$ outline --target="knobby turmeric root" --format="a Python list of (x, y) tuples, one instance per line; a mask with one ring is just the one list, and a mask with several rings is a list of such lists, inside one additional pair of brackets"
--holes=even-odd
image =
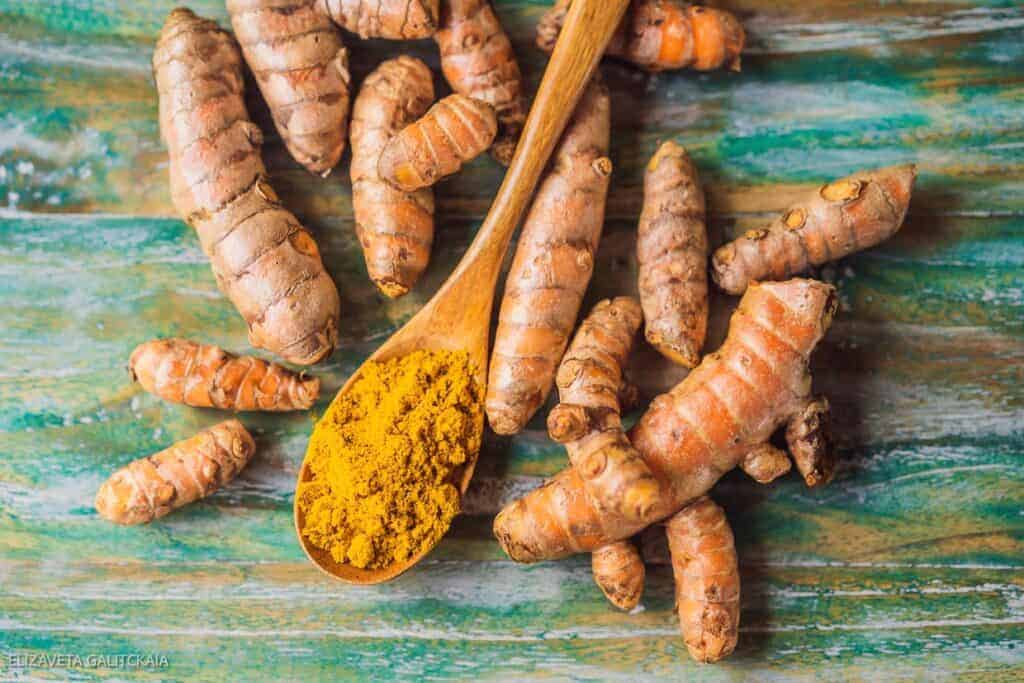
[(705, 223), (705, 202), (694, 165), (683, 148), (671, 141), (662, 144), (648, 164), (644, 181), (644, 201), (638, 229), (637, 254), (639, 270), (639, 291), (645, 319), (645, 334), (647, 341), (669, 359), (691, 368), (698, 364), (705, 339), (708, 314), (708, 293), (707, 270), (708, 244)]
[(718, 287), (731, 294), (741, 294), (752, 281), (779, 280), (878, 244), (897, 232), (905, 219), (916, 175), (916, 168), (912, 163), (870, 171), (862, 171), (824, 186), (790, 208), (768, 226), (753, 230), (716, 250), (712, 259), (712, 275)]
[(493, 108), (486, 103), (458, 94), (452, 94), (432, 106), (423, 117), (410, 124), (389, 140), (380, 156), (378, 167), (379, 175), (398, 189), (408, 192), (433, 185), (443, 178), (457, 172), (464, 163), (473, 159), (489, 147), (497, 133), (497, 123)]
[(609, 601), (616, 607), (625, 611), (633, 610), (639, 603), (643, 590), (645, 575), (645, 567), (637, 547), (629, 540), (615, 542), (597, 549), (592, 554), (592, 571), (595, 582)]
[(251, 356), (235, 356), (213, 345), (206, 345), (184, 339), (173, 338), (149, 341), (138, 346), (130, 356), (129, 373), (146, 391), (166, 400), (191, 406), (243, 411), (280, 411), (305, 410), (312, 406), (319, 394), (321, 380), (311, 377), (303, 377), (279, 365)]
[(699, 662), (715, 662), (732, 653), (737, 643), (739, 622), (740, 578), (733, 534), (723, 510), (706, 496), (702, 496), (671, 517), (665, 526), (676, 587), (676, 608), (685, 642), (691, 656)]
[(506, 553), (514, 560), (528, 562), (557, 558), (578, 552), (590, 552), (611, 542), (628, 538), (651, 522), (666, 518), (708, 491), (721, 476), (744, 461), (751, 452), (762, 449), (776, 429), (788, 423), (789, 448), (794, 454), (806, 445), (818, 471), (814, 473), (815, 484), (827, 482), (834, 466), (826, 429), (827, 404), (811, 398), (810, 355), (827, 330), (837, 307), (834, 287), (813, 280), (795, 279), (784, 282), (752, 283), (731, 319), (728, 337), (719, 350), (707, 356), (678, 386), (655, 400), (630, 433), (631, 440), (661, 485), (659, 501), (645, 520), (636, 521), (598, 506), (587, 496), (583, 478), (572, 468), (566, 469), (539, 488), (502, 510), (494, 522), (494, 532)]
[(161, 135), (169, 150), (172, 200), (181, 216), (195, 228), (220, 287), (248, 323), (250, 343), (298, 364), (313, 364), (330, 354), (337, 341), (340, 303), (336, 287), (324, 268), (314, 239), (281, 204), (266, 180), (266, 171), (260, 156), (261, 131), (249, 118), (244, 105), (241, 57), (232, 38), (212, 21), (198, 17), (185, 8), (171, 11), (152, 56), (159, 96)]
[(558, 369), (556, 379), (560, 402), (550, 413), (547, 421), (549, 434), (554, 441), (565, 444), (570, 462), (581, 478), (595, 505), (628, 519), (644, 520), (660, 495), (658, 484), (648, 467), (626, 437), (621, 421), (618, 389), (622, 382), (622, 367), (626, 364), (633, 340), (642, 320), (640, 305), (628, 296), (599, 302), (581, 325)]
[[(725, 67), (734, 71), (740, 71), (740, 57), (745, 41), (744, 30), (734, 15), (719, 9), (691, 5), (677, 0), (633, 0), (624, 18), (605, 51), (605, 55), (622, 59), (651, 72), (674, 69), (689, 68), (704, 71)], [(572, 0), (560, 0), (541, 19), (537, 28), (537, 46), (547, 52), (552, 52)]]
[(490, 366), (485, 407), (490, 425), (499, 434), (514, 434), (521, 430), (545, 400), (552, 387), (556, 368), (566, 347), (590, 278), (603, 223), (605, 202), (612, 166), (608, 157), (610, 122), (609, 94), (605, 86), (594, 81), (585, 92), (553, 156), (551, 168), (539, 186), (524, 224), (506, 282)]
[(406, 294), (420, 277), (429, 261), (434, 229), (433, 217), (434, 205), (433, 191), (427, 187), (408, 193), (394, 188), (378, 175), (378, 163), (385, 145), (404, 127), (424, 114), (435, 97), (430, 69), (418, 59), (402, 56), (384, 62), (364, 80), (355, 102), (351, 130), (352, 163), (350, 168), (356, 233), (360, 241), (370, 278), (386, 296), (397, 297)]
[(316, 0), (319, 9), (339, 26), (364, 38), (379, 38), (399, 40), (407, 40), (429, 38), (438, 28), (439, 0), (372, 0), (368, 3), (364, 0)]
[(164, 516), (172, 511), (209, 495), (228, 483), (248, 464), (255, 450), (255, 444), (251, 436), (238, 420), (231, 419), (211, 427), (156, 454), (136, 460), (114, 473), (99, 489), (94, 503), (100, 516), (118, 524), (131, 525), (147, 523)]
[(443, 5), (441, 25), (435, 37), (440, 50), (442, 72), (455, 92), (490, 104), (495, 110), (500, 127), (498, 138), (491, 148), (492, 157), (507, 166), (511, 161), (526, 114), (522, 93), (522, 77), (510, 41), (488, 0), (447, 0)]
[(313, 174), (327, 175), (338, 162), (345, 146), (350, 102), (350, 77), (347, 52), (342, 43), (340, 33), (315, 0), (226, 0), (236, 36), (271, 113), (276, 127), (291, 156)]

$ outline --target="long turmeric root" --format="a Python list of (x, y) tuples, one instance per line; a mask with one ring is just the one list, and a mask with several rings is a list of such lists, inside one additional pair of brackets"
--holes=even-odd
[(293, 158), (313, 173), (326, 175), (338, 162), (345, 146), (350, 102), (348, 56), (336, 27), (317, 5), (318, 0), (226, 0), (234, 30), (284, 143)]
[(604, 85), (594, 82), (587, 88), (554, 154), (551, 169), (541, 183), (525, 221), (506, 283), (490, 366), (485, 407), (491, 427), (500, 435), (519, 432), (545, 400), (552, 386), (557, 365), (565, 349), (593, 270), (593, 262), (602, 230), (605, 201), (612, 167), (608, 154), (610, 127), (609, 95)]
[(609, 601), (616, 607), (625, 611), (631, 610), (637, 606), (642, 595), (645, 576), (645, 568), (637, 547), (627, 540), (612, 543), (597, 549), (592, 554), (592, 572), (595, 582)]
[(164, 516), (174, 510), (211, 494), (231, 481), (249, 462), (255, 450), (255, 442), (239, 421), (231, 419), (211, 427), (156, 454), (136, 460), (114, 473), (99, 489), (94, 503), (100, 516), (118, 524), (129, 525), (147, 523)]
[(368, 3), (364, 0), (316, 0), (320, 10), (338, 25), (349, 31), (357, 34), (362, 38), (376, 38), (409, 40), (428, 38), (438, 29), (439, 0), (372, 0)]
[(642, 317), (639, 304), (628, 296), (599, 302), (582, 324), (560, 365), (556, 378), (560, 402), (548, 416), (548, 429), (552, 440), (565, 444), (570, 462), (582, 479), (596, 506), (629, 519), (644, 520), (660, 494), (658, 484), (646, 464), (627, 439), (621, 423), (618, 389), (622, 382), (622, 368), (626, 362)]
[[(798, 426), (810, 417), (820, 425), (826, 417), (823, 403), (812, 409), (809, 357), (829, 326), (836, 307), (835, 288), (813, 280), (794, 279), (786, 282), (755, 283), (748, 289), (731, 321), (728, 337), (719, 350), (709, 355), (673, 390), (655, 399), (629, 436), (661, 485), (661, 498), (644, 522), (631, 520), (596, 506), (585, 493), (583, 478), (570, 467), (539, 488), (501, 511), (494, 522), (494, 532), (509, 557), (529, 563), (589, 551), (632, 535), (651, 522), (665, 518), (708, 491), (721, 476), (744, 461), (746, 455), (764, 446), (777, 427), (789, 423), (792, 436), (816, 434), (816, 425)], [(826, 440), (816, 440), (823, 483), (831, 475)], [(791, 453), (802, 445), (790, 440)]]
[(405, 127), (386, 144), (380, 156), (378, 167), (379, 175), (400, 190), (410, 192), (432, 185), (443, 178), (458, 171), (464, 163), (473, 159), (490, 146), (497, 132), (497, 123), (493, 108), (486, 103), (458, 94), (452, 94), (431, 107), (423, 117)]
[[(734, 15), (719, 9), (691, 5), (677, 0), (633, 0), (623, 20), (606, 49), (605, 55), (622, 59), (651, 72), (684, 68), (711, 70), (724, 67), (737, 72), (740, 68), (740, 57), (745, 41), (744, 30)], [(552, 52), (572, 0), (560, 0), (541, 19), (537, 28), (537, 46), (547, 52)]]
[(500, 133), (490, 152), (498, 161), (506, 165), (510, 163), (526, 114), (522, 94), (522, 77), (510, 41), (488, 0), (447, 0), (444, 4), (440, 28), (434, 37), (440, 49), (442, 71), (454, 91), (489, 104), (495, 109), (500, 127)]
[(337, 341), (340, 303), (336, 287), (323, 266), (317, 246), (310, 235), (280, 203), (266, 180), (266, 171), (260, 157), (261, 131), (248, 117), (242, 96), (243, 84), (241, 57), (232, 38), (210, 20), (199, 18), (187, 9), (172, 10), (159, 38), (153, 60), (159, 95), (161, 134), (169, 150), (172, 200), (181, 216), (195, 228), (220, 286), (248, 323), (250, 342), (298, 364), (313, 364), (330, 354)]
[(702, 496), (668, 519), (666, 530), (676, 585), (676, 607), (684, 639), (691, 656), (699, 662), (714, 662), (730, 654), (735, 648), (738, 639), (740, 583), (738, 564), (733, 535), (723, 510), (706, 496)]
[(425, 112), (433, 101), (434, 93), (430, 70), (423, 62), (407, 55), (384, 62), (364, 80), (355, 102), (351, 132), (352, 159), (351, 166), (352, 194), (357, 236), (361, 244), (370, 277), (380, 290), (390, 298), (406, 294), (424, 271), (429, 261), (434, 229), (433, 216), (434, 206), (433, 191), (427, 187), (410, 193), (397, 190), (378, 176), (378, 163), (385, 144), (403, 128)]
[(235, 356), (215, 346), (202, 344), (184, 339), (173, 338), (149, 341), (138, 346), (130, 356), (129, 373), (145, 390), (166, 400), (191, 406), (243, 411), (280, 411), (305, 410), (312, 406), (319, 394), (321, 380), (311, 377), (303, 377), (279, 365), (251, 356)]
[(712, 259), (712, 276), (719, 287), (730, 294), (741, 294), (751, 282), (761, 280), (779, 280), (878, 244), (897, 232), (905, 219), (916, 174), (913, 163), (857, 173), (824, 186), (790, 208), (768, 226), (754, 230), (716, 250)]
[(694, 165), (683, 148), (671, 141), (662, 144), (648, 164), (644, 181), (644, 203), (639, 223), (637, 247), (640, 298), (644, 309), (646, 339), (667, 358), (691, 368), (698, 364), (705, 339), (708, 313), (708, 293), (707, 270), (708, 243), (704, 219), (705, 203)]

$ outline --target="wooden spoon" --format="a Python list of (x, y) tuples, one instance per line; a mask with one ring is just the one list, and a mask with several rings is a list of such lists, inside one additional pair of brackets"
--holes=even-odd
[[(575, 0), (572, 4), (524, 128), (516, 153), (480, 230), (456, 268), (430, 301), (366, 360), (382, 362), (419, 350), (468, 351), (482, 392), (486, 385), (490, 320), (496, 283), (512, 234), (523, 215), (554, 148), (626, 8), (628, 0)], [(361, 569), (334, 561), (327, 552), (309, 545), (303, 535), (304, 520), (296, 499), (294, 514), (300, 545), (313, 563), (330, 576), (354, 584), (373, 584), (387, 581), (406, 571), (431, 551), (430, 546), (408, 560), (382, 569)], [(478, 453), (473, 453), (462, 472), (459, 489), (464, 494), (473, 475)], [(298, 483), (308, 482), (309, 477), (308, 456), (299, 472)], [(335, 400), (346, 392), (362, 371), (361, 366), (340, 390)]]

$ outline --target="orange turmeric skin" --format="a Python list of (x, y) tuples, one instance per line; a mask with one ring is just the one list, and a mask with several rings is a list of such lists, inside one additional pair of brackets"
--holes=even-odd
[(616, 607), (625, 611), (631, 610), (638, 605), (643, 592), (645, 573), (645, 568), (638, 549), (632, 542), (625, 540), (612, 543), (595, 550), (592, 554), (592, 572), (595, 582), (609, 601)]

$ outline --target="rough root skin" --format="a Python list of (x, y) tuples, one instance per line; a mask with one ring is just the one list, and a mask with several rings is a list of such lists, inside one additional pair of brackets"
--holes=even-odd
[(454, 93), (440, 101), (430, 108), (424, 116), (404, 128), (386, 144), (380, 156), (378, 167), (379, 175), (398, 189), (407, 192), (430, 186), (442, 179), (457, 172), (463, 164), (473, 159), (488, 148), (493, 141), (497, 131), (497, 122), (491, 105)]
[(705, 341), (708, 313), (708, 282), (707, 273), (708, 243), (705, 222), (705, 201), (695, 167), (684, 149), (671, 140), (662, 144), (648, 164), (644, 181), (644, 203), (639, 222), (637, 248), (640, 299), (644, 310), (646, 339), (665, 356), (676, 363), (692, 368), (700, 362), (700, 353)]
[(592, 573), (595, 582), (612, 605), (624, 611), (630, 611), (638, 605), (643, 592), (645, 576), (645, 567), (637, 547), (629, 541), (619, 541), (596, 549), (592, 554)]
[(524, 223), (506, 283), (491, 360), (485, 407), (491, 428), (500, 435), (520, 432), (547, 397), (553, 384), (556, 368), (567, 345), (593, 271), (594, 256), (600, 239), (611, 169), (608, 153), (610, 126), (609, 93), (604, 86), (595, 82), (587, 88), (553, 156), (552, 166), (540, 184)]
[(396, 40), (409, 40), (430, 38), (438, 28), (439, 0), (373, 0), (369, 3), (362, 0), (316, 0), (319, 11), (343, 28), (364, 38), (380, 38)]
[[(775, 431), (805, 409), (810, 398), (809, 357), (829, 326), (836, 307), (835, 288), (817, 281), (796, 279), (785, 282), (752, 284), (731, 319), (728, 338), (717, 352), (705, 356), (701, 364), (670, 392), (655, 399), (630, 434), (633, 444), (661, 484), (661, 495), (651, 518), (664, 519), (707, 492), (721, 476), (739, 464), (754, 448), (766, 443)], [(603, 545), (630, 537), (645, 526), (596, 507), (586, 494), (583, 479), (569, 467), (536, 490), (502, 510), (494, 521), (494, 532), (508, 555), (514, 560), (526, 562), (554, 559), (578, 552), (590, 552)]]
[(442, 72), (454, 91), (489, 104), (495, 109), (500, 128), (499, 136), (490, 149), (493, 157), (506, 166), (510, 163), (526, 116), (526, 110), (522, 95), (522, 77), (511, 43), (488, 0), (449, 0), (444, 3), (441, 26), (434, 37), (440, 49)]
[(803, 409), (792, 417), (786, 431), (787, 445), (799, 472), (809, 487), (815, 487), (829, 483), (834, 476), (836, 465), (835, 447), (831, 432), (829, 403), (823, 396), (808, 402)]
[(396, 189), (378, 175), (378, 163), (385, 145), (401, 130), (426, 112), (434, 98), (432, 78), (428, 67), (418, 59), (403, 56), (384, 62), (365, 79), (355, 101), (351, 131), (352, 160), (350, 169), (356, 233), (361, 245), (370, 277), (381, 292), (390, 297), (402, 296), (412, 288), (428, 265), (434, 232), (434, 197), (430, 187), (407, 193)]
[(298, 364), (313, 364), (329, 355), (337, 343), (340, 302), (336, 287), (325, 270), (314, 239), (281, 204), (268, 182), (260, 154), (261, 132), (249, 119), (244, 105), (241, 56), (233, 39), (213, 22), (196, 16), (187, 9), (172, 11), (159, 37), (153, 60), (159, 96), (161, 135), (169, 150), (172, 199), (180, 215), (195, 228), (220, 287), (248, 323), (250, 343)]
[[(692, 5), (676, 0), (633, 0), (623, 20), (606, 49), (605, 55), (622, 59), (650, 72), (686, 68), (705, 71), (724, 67), (733, 71), (740, 71), (740, 56), (744, 46), (745, 34), (741, 25), (733, 14), (719, 9)], [(541, 19), (537, 28), (537, 46), (547, 52), (552, 52), (572, 0), (560, 0)]]
[(739, 467), (749, 476), (759, 483), (767, 484), (788, 473), (792, 464), (789, 456), (783, 451), (766, 442), (756, 447), (746, 454), (740, 462)]
[(133, 380), (138, 382), (144, 390), (168, 401), (198, 407), (243, 411), (281, 411), (304, 410), (312, 407), (320, 392), (320, 380), (313, 377), (303, 377), (277, 364), (249, 356), (235, 356), (214, 345), (207, 345), (184, 339), (171, 338), (145, 342), (134, 349), (129, 362), (129, 372)]
[(292, 157), (311, 172), (318, 175), (327, 175), (338, 162), (343, 152), (346, 139), (350, 101), (350, 77), (347, 54), (338, 31), (327, 16), (317, 7), (317, 0), (227, 0), (233, 28), (283, 141)]
[(902, 225), (907, 212), (917, 169), (912, 163), (857, 173), (824, 186), (788, 209), (769, 225), (752, 231), (714, 251), (711, 276), (722, 290), (731, 294), (742, 294), (752, 281), (779, 280), (876, 245), (894, 235)]
[(691, 657), (697, 661), (706, 663), (718, 661), (734, 651), (738, 637), (740, 584), (737, 555), (732, 532), (723, 510), (705, 495), (693, 502), (667, 521), (666, 530), (676, 587), (676, 607), (682, 632)]
[(581, 325), (558, 369), (556, 380), (560, 402), (548, 416), (548, 431), (553, 440), (565, 444), (570, 462), (583, 479), (588, 493), (599, 507), (632, 520), (646, 520), (660, 493), (658, 484), (646, 464), (630, 443), (622, 427), (618, 391), (622, 381), (622, 368), (627, 362), (634, 338), (642, 321), (640, 305), (632, 298), (620, 297), (598, 303)]
[(231, 481), (249, 462), (255, 450), (255, 442), (239, 421), (231, 419), (211, 427), (156, 454), (136, 460), (114, 473), (99, 489), (95, 502), (97, 512), (104, 518), (117, 524), (130, 525), (148, 523), (196, 500), (206, 497)]

